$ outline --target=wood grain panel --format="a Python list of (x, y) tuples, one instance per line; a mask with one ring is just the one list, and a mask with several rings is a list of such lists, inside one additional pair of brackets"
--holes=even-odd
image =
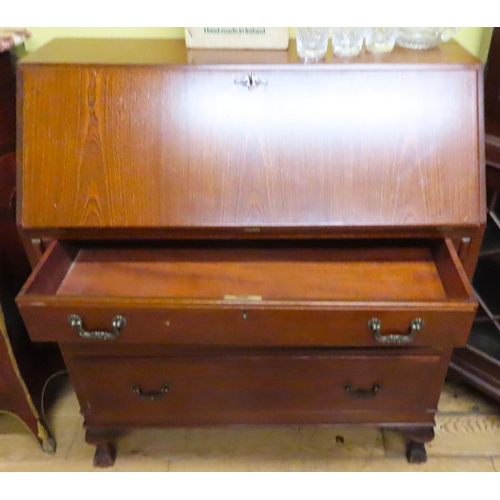
[(248, 70), (121, 66), (24, 67), (22, 206), (21, 222), (25, 228), (154, 227), (361, 227), (475, 225), (480, 223), (476, 85), (478, 80), (475, 71), (316, 71), (310, 66), (299, 71), (277, 70), (257, 66), (251, 69), (270, 83), (251, 92), (233, 81)]
[[(382, 354), (328, 353), (313, 355), (306, 352), (280, 356), (271, 354), (232, 356), (221, 355), (214, 358), (145, 358), (127, 359), (113, 358), (113, 364), (102, 358), (80, 358), (71, 360), (72, 371), (77, 376), (80, 401), (87, 425), (111, 424), (116, 425), (191, 425), (310, 423), (356, 422), (377, 423), (389, 418), (399, 419), (401, 414), (422, 413), (420, 417), (422, 421), (427, 410), (436, 410), (437, 398), (428, 394), (427, 387), (441, 382), (439, 370), (439, 357), (427, 355), (402, 355), (394, 357)], [(345, 389), (345, 384), (351, 384), (354, 390), (370, 390), (376, 382), (383, 386), (375, 397), (366, 399), (353, 398)], [(169, 385), (168, 393), (154, 401), (143, 400), (130, 389), (134, 385), (139, 385), (144, 392), (156, 392), (165, 384)]]

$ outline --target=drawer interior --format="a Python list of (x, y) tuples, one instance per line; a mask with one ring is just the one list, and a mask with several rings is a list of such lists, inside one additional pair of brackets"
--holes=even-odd
[(443, 302), (452, 298), (468, 299), (472, 294), (452, 244), (445, 240), (401, 242), (395, 241), (378, 242), (358, 240), (334, 241), (325, 240), (320, 242), (304, 241), (291, 243), (286, 241), (244, 242), (195, 242), (149, 243), (145, 247), (138, 244), (76, 244), (55, 242), (23, 290), (23, 294), (52, 295), (59, 297), (125, 297), (223, 301), (246, 300), (269, 302), (280, 301), (386, 301), (390, 302), (413, 301)]

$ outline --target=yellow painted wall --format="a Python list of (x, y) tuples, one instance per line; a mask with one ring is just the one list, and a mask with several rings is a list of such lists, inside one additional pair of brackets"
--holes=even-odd
[(184, 38), (184, 28), (177, 28), (173, 27), (159, 28), (152, 27), (148, 28), (124, 27), (114, 27), (110, 28), (102, 27), (83, 27), (71, 28), (62, 27), (53, 28), (45, 27), (43, 28), (30, 27), (26, 28), (31, 32), (32, 36), (26, 43), (26, 49), (30, 52), (43, 45), (54, 38), (76, 38), (80, 37), (85, 38)]
[[(33, 27), (28, 29), (32, 32), (32, 37), (27, 41), (26, 45), (27, 51), (32, 51), (54, 38), (69, 37), (107, 37), (118, 38), (122, 37), (127, 38), (184, 38), (184, 29), (176, 27), (154, 28), (117, 27), (109, 28), (86, 27), (72, 28), (39, 28)], [(473, 27), (469, 28), (462, 28), (455, 38), (463, 46), (474, 55), (480, 57), (483, 61), (485, 60), (491, 36), (491, 28)], [(290, 29), (290, 34), (293, 38), (296, 30)]]
[(480, 56), (480, 51), (482, 39), (483, 32), (484, 28), (480, 27), (473, 27), (469, 28), (463, 28), (456, 34), (455, 38), (460, 44), (475, 56)]
[(480, 59), (484, 62), (486, 61), (489, 48), (493, 32), (493, 27), (485, 27), (487, 28), (483, 28), (482, 38), (480, 47), (479, 54)]

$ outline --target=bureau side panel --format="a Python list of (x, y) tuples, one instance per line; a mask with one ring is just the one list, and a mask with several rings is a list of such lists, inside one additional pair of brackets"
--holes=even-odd
[(243, 85), (235, 84), (249, 69), (124, 66), (30, 66), (24, 69), (22, 179), (23, 192), (21, 224), (26, 228), (297, 227), (357, 227), (474, 226), (480, 222), (477, 72), (472, 70), (443, 71), (428, 69), (319, 71), (303, 69), (250, 68), (265, 83), (250, 91)]

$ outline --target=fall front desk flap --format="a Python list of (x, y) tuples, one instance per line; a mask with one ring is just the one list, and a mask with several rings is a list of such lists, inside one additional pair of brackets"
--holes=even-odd
[(480, 64), (453, 41), (429, 51), (412, 51), (398, 48), (384, 56), (363, 55), (358, 62), (347, 63), (331, 57), (319, 64), (299, 64), (291, 46), (286, 61), (282, 51), (241, 52), (239, 64), (233, 50), (218, 57), (218, 51), (199, 51), (196, 64), (187, 49), (176, 40), (58, 40), (23, 60), (20, 98), (23, 145), (19, 155), (20, 173), (19, 221), (24, 228), (291, 228), (477, 226), (482, 221), (480, 179), (481, 159), (479, 83)]

